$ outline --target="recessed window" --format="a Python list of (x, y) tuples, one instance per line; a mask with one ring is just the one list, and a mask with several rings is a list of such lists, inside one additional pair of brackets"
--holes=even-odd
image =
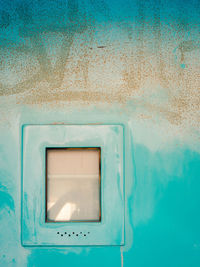
[(46, 151), (46, 222), (59, 222), (82, 221), (88, 222), (89, 221), (101, 221), (101, 201), (100, 197), (101, 181), (101, 149), (97, 147), (98, 148), (47, 148)]

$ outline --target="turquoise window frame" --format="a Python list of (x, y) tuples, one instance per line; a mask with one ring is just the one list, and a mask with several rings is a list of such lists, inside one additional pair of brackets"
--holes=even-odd
[[(22, 163), (23, 170), (22, 183), (22, 246), (79, 246), (124, 245), (124, 175), (123, 171), (124, 151), (124, 132), (123, 125), (24, 125), (22, 131), (22, 140), (23, 144)], [(45, 177), (46, 173), (46, 148), (53, 148), (80, 147), (101, 147), (101, 221), (97, 222), (45, 222), (46, 204), (46, 181)]]

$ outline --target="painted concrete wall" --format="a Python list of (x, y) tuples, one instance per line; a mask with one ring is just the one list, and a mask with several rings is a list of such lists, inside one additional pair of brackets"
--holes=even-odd
[[(200, 4), (198, 0), (179, 1), (153, 0), (148, 1), (124, 0), (70, 0), (40, 1), (0, 0), (0, 266), (37, 266), (114, 266), (195, 267), (200, 266), (200, 182), (199, 177), (200, 153), (199, 131), (200, 45), (199, 41), (200, 19)], [(126, 194), (125, 209), (125, 247), (71, 247), (53, 248), (49, 247), (27, 248), (21, 246), (21, 128), (23, 124), (60, 124), (74, 123), (123, 123), (126, 129), (125, 190)]]

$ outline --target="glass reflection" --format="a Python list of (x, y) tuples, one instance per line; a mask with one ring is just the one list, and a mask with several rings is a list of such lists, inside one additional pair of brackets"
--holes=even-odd
[(66, 149), (62, 148), (60, 149), (47, 149), (47, 208), (46, 221), (100, 221), (100, 148), (80, 148)]

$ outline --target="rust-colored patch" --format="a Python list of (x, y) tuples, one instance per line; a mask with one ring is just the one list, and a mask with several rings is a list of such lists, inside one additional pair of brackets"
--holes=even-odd
[[(169, 27), (161, 25), (160, 12), (160, 0), (153, 9), (154, 13), (151, 23), (146, 22), (145, 2), (137, 0), (138, 15), (135, 22), (127, 22), (123, 25), (108, 22), (107, 25), (99, 25), (96, 29), (94, 17), (84, 15), (75, 2), (69, 0), (69, 20), (65, 27), (54, 27), (50, 25), (44, 29), (35, 27), (34, 20), (27, 6), (21, 6), (17, 11), (22, 19), (22, 24), (19, 28), (20, 36), (26, 39), (29, 43), (6, 49), (16, 58), (22, 54), (33, 59), (24, 67), (28, 76), (20, 78), (20, 67), (18, 63), (11, 63), (8, 58), (0, 61), (1, 71), (9, 73), (10, 69), (15, 70), (19, 77), (19, 81), (14, 81), (12, 86), (4, 80), (0, 80), (0, 95), (4, 96), (15, 95), (17, 103), (31, 105), (47, 103), (56, 106), (63, 102), (72, 103), (77, 102), (83, 105), (96, 104), (121, 104), (133, 112), (134, 108), (142, 110), (151, 118), (156, 116), (164, 118), (174, 125), (184, 125), (186, 120), (192, 125), (199, 125), (198, 115), (200, 99), (199, 89), (200, 85), (200, 64), (196, 60), (199, 55), (199, 43), (193, 39), (184, 41), (185, 30), (192, 31), (195, 26), (180, 18)], [(51, 34), (62, 39), (62, 43), (59, 47), (54, 57), (49, 54), (43, 42), (48, 38), (53, 49), (57, 44), (51, 38)], [(104, 16), (109, 17), (109, 8), (105, 6)], [(118, 40), (106, 37), (115, 35), (115, 31), (119, 36)], [(95, 35), (97, 30), (102, 39), (98, 42)], [(35, 61), (37, 65), (33, 66)], [(145, 114), (143, 118), (147, 118)]]

